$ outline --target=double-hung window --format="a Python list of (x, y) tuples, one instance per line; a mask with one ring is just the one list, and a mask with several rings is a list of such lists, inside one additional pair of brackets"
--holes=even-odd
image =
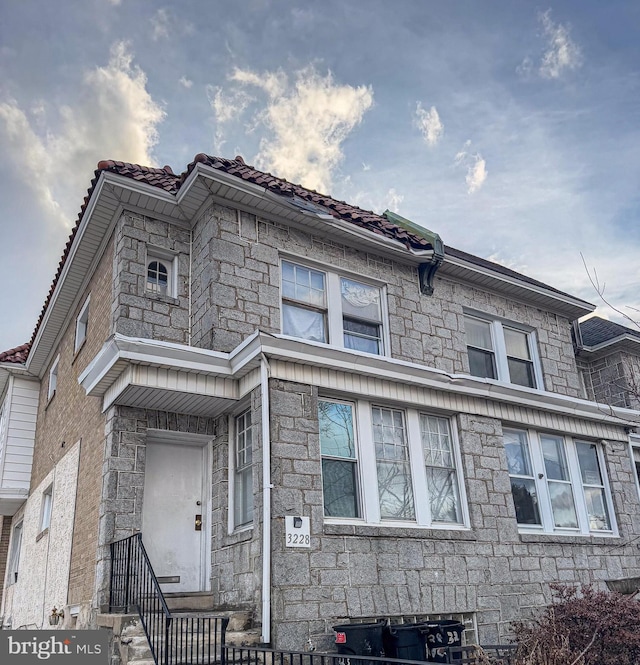
[(234, 473), (234, 527), (240, 527), (250, 524), (253, 519), (253, 493), (252, 450), (253, 446), (252, 433), (251, 411), (247, 410), (235, 418)]
[(13, 528), (11, 543), (11, 550), (9, 560), (9, 567), (8, 584), (14, 584), (18, 579), (19, 564), (23, 530), (23, 522), (21, 519)]
[(540, 433), (532, 430), (504, 430), (504, 442), (517, 521), (523, 531), (582, 534), (614, 532), (611, 499), (604, 468), (603, 452), (598, 444), (555, 434)]
[(542, 386), (540, 365), (536, 353), (535, 337), (533, 331), (524, 330), (505, 322), (468, 315), (464, 317), (470, 372), (473, 376), (494, 379), (528, 387), (535, 388)]
[(452, 424), (449, 419), (420, 412), (415, 409), (402, 409), (373, 404), (364, 400), (348, 401), (320, 398), (318, 406), (319, 434), (321, 450), (325, 517), (361, 520), (366, 523), (391, 523), (448, 528), (465, 526), (468, 522), (464, 500), (464, 491), (459, 473), (460, 461)]
[(319, 342), (379, 355), (384, 353), (383, 299), (381, 287), (348, 277), (283, 260), (282, 265), (282, 334), (302, 339)]

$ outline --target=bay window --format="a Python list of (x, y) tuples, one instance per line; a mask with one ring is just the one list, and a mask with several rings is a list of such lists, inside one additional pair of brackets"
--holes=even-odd
[(572, 437), (537, 432), (532, 430), (504, 429), (504, 443), (517, 521), (522, 530), (569, 534), (614, 533), (614, 526), (612, 520), (611, 499), (605, 474), (602, 449), (598, 444), (577, 440)]
[(322, 463), (325, 518), (355, 519), (368, 523), (388, 523), (449, 528), (465, 526), (468, 522), (464, 500), (464, 491), (459, 474), (460, 462), (453, 426), (449, 419), (420, 412), (415, 409), (402, 409), (372, 404), (364, 400), (348, 401), (320, 398), (318, 405), (319, 433)]
[(282, 327), (283, 334), (302, 339), (335, 345), (350, 349), (380, 355), (384, 353), (383, 299), (380, 287), (331, 272), (327, 272), (284, 260), (281, 265)]

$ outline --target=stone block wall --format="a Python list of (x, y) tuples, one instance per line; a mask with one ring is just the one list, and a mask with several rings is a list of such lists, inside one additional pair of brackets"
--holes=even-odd
[(570, 321), (554, 314), (442, 277), (437, 277), (433, 297), (420, 294), (417, 268), (349, 247), (312, 233), (307, 233), (216, 204), (211, 206), (195, 224), (193, 234), (192, 345), (227, 352), (232, 350), (257, 329), (272, 333), (280, 333), (280, 251), (289, 252), (304, 262), (305, 257), (329, 270), (342, 271), (374, 279), (386, 284), (391, 354), (394, 358), (423, 364), (453, 373), (469, 373), (464, 327), (464, 308), (532, 327), (536, 332), (546, 390), (573, 396), (583, 397), (583, 390), (576, 366), (572, 342)]
[[(272, 426), (273, 520), (273, 640), (279, 649), (304, 649), (310, 638), (319, 650), (332, 648), (333, 625), (357, 618), (416, 616), (450, 613), (475, 613), (481, 643), (505, 642), (511, 621), (528, 616), (533, 610), (551, 601), (550, 582), (592, 583), (604, 588), (604, 581), (640, 573), (640, 554), (634, 542), (640, 534), (640, 504), (627, 447), (623, 441), (607, 442), (604, 453), (621, 538), (520, 534), (517, 527), (500, 421), (470, 414), (455, 415), (462, 458), (462, 471), (470, 514), (470, 530), (454, 530), (326, 523), (323, 514), (321, 464), (317, 417), (317, 391), (314, 387), (281, 381), (271, 381)], [(302, 551), (284, 547), (284, 516), (301, 514), (311, 519), (311, 547)]]
[[(129, 336), (189, 344), (189, 291), (190, 231), (174, 224), (127, 212), (119, 220), (115, 232), (113, 300), (111, 313), (114, 324), (114, 331)], [(175, 257), (177, 291), (172, 295), (165, 295), (147, 291), (147, 255), (155, 248), (168, 252)]]

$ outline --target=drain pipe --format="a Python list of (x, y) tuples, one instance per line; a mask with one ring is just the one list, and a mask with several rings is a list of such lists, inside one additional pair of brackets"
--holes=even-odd
[(270, 644), (271, 602), (271, 490), (273, 486), (271, 482), (270, 463), (271, 453), (270, 430), (269, 375), (269, 366), (268, 361), (264, 354), (261, 354), (260, 376), (261, 380), (262, 463), (263, 485), (262, 536), (262, 556), (263, 560), (262, 581), (262, 614), (261, 618), (262, 630), (261, 640), (263, 644)]

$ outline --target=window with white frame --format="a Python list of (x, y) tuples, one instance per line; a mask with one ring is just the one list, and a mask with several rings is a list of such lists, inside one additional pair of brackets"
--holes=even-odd
[(42, 492), (40, 525), (39, 532), (41, 532), (50, 527), (53, 503), (53, 484), (51, 484)]
[(149, 293), (172, 297), (176, 297), (175, 278), (175, 267), (176, 259), (175, 255), (157, 248), (150, 248), (147, 251), (146, 280), (146, 291)]
[(58, 376), (58, 370), (60, 357), (59, 354), (53, 363), (49, 372), (48, 395), (48, 399), (51, 399), (55, 393), (57, 388)]
[(247, 410), (235, 418), (234, 473), (234, 527), (245, 526), (253, 521), (253, 496), (252, 445), (252, 434), (251, 411)]
[(75, 343), (74, 348), (74, 352), (76, 352), (80, 349), (87, 337), (89, 312), (89, 308), (90, 296), (88, 296), (76, 320)]
[(11, 543), (11, 549), (9, 561), (9, 574), (8, 576), (9, 584), (13, 584), (17, 582), (18, 578), (19, 565), (21, 545), (22, 545), (23, 522), (21, 519), (13, 528)]
[(632, 464), (635, 471), (635, 477), (637, 489), (640, 497), (640, 438), (636, 437), (630, 437), (630, 447)]
[(307, 340), (328, 343), (346, 348), (380, 355), (384, 353), (383, 296), (381, 287), (348, 277), (283, 260), (282, 265), (282, 334)]
[(459, 453), (451, 421), (447, 418), (419, 412), (415, 409), (401, 409), (371, 404), (364, 400), (351, 401), (321, 398), (318, 403), (320, 445), (322, 458), (324, 509), (326, 518), (356, 519), (371, 523), (398, 523), (437, 527), (464, 527), (468, 522), (459, 471), (460, 465)]
[(576, 439), (572, 437), (527, 430), (504, 429), (504, 442), (517, 521), (522, 530), (556, 533), (597, 534), (613, 533), (615, 529), (610, 493), (606, 477), (602, 447), (595, 443)]
[(506, 322), (486, 319), (477, 316), (465, 315), (465, 324), (467, 348), (471, 375), (475, 376), (499, 380), (533, 388), (542, 387), (540, 362), (537, 356), (534, 332), (519, 328)]

